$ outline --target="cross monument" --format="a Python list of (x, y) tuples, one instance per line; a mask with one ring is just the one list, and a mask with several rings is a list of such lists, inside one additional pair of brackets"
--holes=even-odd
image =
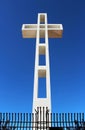
[[(34, 86), (33, 103), (33, 108), (32, 112), (35, 113), (36, 113), (37, 110), (40, 116), (40, 113), (40, 112), (43, 113), (43, 108), (46, 108), (45, 113), (43, 114), (41, 114), (42, 115), (41, 119), (43, 122), (43, 117), (46, 113), (47, 109), (48, 110), (50, 114), (51, 112), (51, 96), (50, 79), (50, 73), (49, 56), (49, 49), (48, 38), (61, 38), (62, 36), (63, 28), (62, 24), (48, 24), (47, 19), (47, 14), (45, 13), (39, 13), (38, 16), (37, 24), (23, 24), (22, 27), (22, 34), (23, 38), (36, 38), (36, 46), (35, 63), (34, 80)], [(38, 79), (41, 78), (46, 78), (46, 97), (44, 98), (39, 98), (38, 95)], [(44, 55), (45, 56), (46, 64), (44, 65), (39, 65), (39, 59), (40, 61), (39, 57), (40, 55)], [(40, 42), (41, 38), (44, 38), (44, 43)], [(39, 107), (42, 110), (38, 110)]]

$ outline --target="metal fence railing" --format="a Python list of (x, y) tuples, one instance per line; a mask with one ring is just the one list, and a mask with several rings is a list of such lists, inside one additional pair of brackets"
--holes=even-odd
[[(57, 128), (55, 129), (59, 128), (71, 130), (85, 130), (85, 120), (84, 122), (85, 114), (83, 113), (48, 113), (46, 114), (46, 118), (45, 122), (43, 119), (43, 121), (39, 120), (38, 119), (39, 114), (37, 113), (34, 114), (32, 113), (27, 114), (29, 113), (0, 113), (0, 130), (33, 130), (31, 129), (39, 130), (37, 129), (41, 130), (45, 130), (49, 128), (51, 129), (53, 128)], [(35, 120), (36, 118), (37, 115), (37, 120)]]

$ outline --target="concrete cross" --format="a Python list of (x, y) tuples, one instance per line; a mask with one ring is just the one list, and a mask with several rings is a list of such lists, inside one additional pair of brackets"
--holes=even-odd
[[(49, 58), (49, 49), (48, 38), (61, 38), (62, 36), (63, 28), (62, 24), (48, 24), (47, 21), (47, 14), (45, 13), (39, 13), (38, 16), (38, 20), (37, 24), (23, 24), (22, 29), (22, 34), (23, 38), (36, 38), (36, 51), (35, 64), (34, 81), (34, 88), (33, 105), (33, 113), (35, 113), (35, 109), (37, 110), (38, 107), (42, 108), (41, 109), (41, 111), (43, 111), (43, 107), (48, 108), (50, 113), (51, 113), (51, 98), (50, 81), (50, 75)], [(46, 79), (46, 97), (44, 98), (38, 98), (38, 80), (39, 78), (43, 78), (44, 76)], [(46, 65), (39, 65), (39, 55), (45, 55), (46, 63)], [(45, 43), (41, 43), (40, 40), (42, 38), (44, 38)], [(46, 109), (44, 115), (42, 115), (42, 119), (41, 120), (43, 120), (43, 117), (46, 113)], [(40, 116), (40, 111), (39, 110), (39, 114)], [(39, 118), (40, 121), (40, 117)]]

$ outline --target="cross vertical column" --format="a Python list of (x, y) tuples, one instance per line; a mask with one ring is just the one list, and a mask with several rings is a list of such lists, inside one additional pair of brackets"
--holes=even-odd
[[(47, 25), (48, 27), (47, 22), (47, 14), (41, 13), (42, 14), (38, 14), (38, 19), (37, 28), (36, 43), (36, 51), (35, 62), (35, 66), (34, 81), (34, 90), (33, 105), (33, 113), (35, 113), (35, 109), (37, 110), (38, 107), (41, 107), (41, 111), (43, 111), (43, 107), (48, 108), (50, 113), (51, 111), (51, 102), (50, 87), (50, 77), (49, 62), (49, 53), (48, 38), (48, 31), (47, 27), (48, 29)], [(39, 87), (38, 80), (39, 78), (43, 78), (44, 76), (46, 79), (46, 98), (38, 98), (38, 91)], [(42, 52), (45, 56), (46, 61), (46, 65), (41, 66), (40, 64), (39, 66), (39, 56)], [(40, 43), (40, 39), (42, 36), (43, 35), (44, 35), (43, 37), (45, 38), (45, 43)], [(43, 22), (43, 24), (40, 23)], [(42, 27), (43, 25), (43, 29)], [(41, 33), (42, 30), (42, 34)]]

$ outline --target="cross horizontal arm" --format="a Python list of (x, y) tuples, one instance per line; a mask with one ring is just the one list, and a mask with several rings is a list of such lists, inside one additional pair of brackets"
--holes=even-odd
[[(45, 38), (45, 30), (47, 25), (48, 34), (48, 38), (61, 38), (62, 36), (63, 31), (63, 27), (62, 24), (50, 24), (44, 25), (46, 24), (40, 24), (39, 28), (40, 32), (39, 31), (40, 35), (40, 38)], [(23, 38), (36, 38), (37, 30), (37, 26), (38, 28), (37, 24), (23, 24), (22, 27), (22, 34)]]

